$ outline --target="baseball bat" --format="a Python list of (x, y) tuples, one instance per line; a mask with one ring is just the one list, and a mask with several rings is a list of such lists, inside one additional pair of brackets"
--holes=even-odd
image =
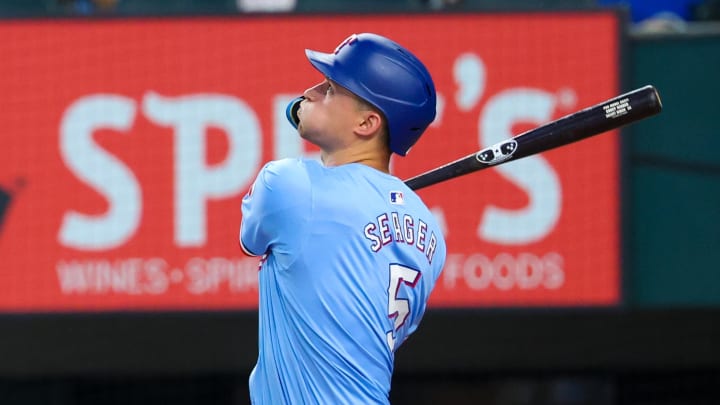
[(655, 87), (650, 84), (570, 114), (454, 161), (415, 176), (404, 182), (412, 189), (416, 190), (470, 173), (516, 160), (585, 139), (626, 125), (660, 113), (662, 106), (660, 97)]

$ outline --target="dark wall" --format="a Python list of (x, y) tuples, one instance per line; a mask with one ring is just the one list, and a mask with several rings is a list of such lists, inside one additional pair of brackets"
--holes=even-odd
[(624, 175), (629, 187), (623, 202), (627, 209), (625, 234), (627, 257), (625, 268), (630, 305), (644, 307), (720, 306), (720, 152), (720, 103), (717, 98), (720, 91), (720, 32), (714, 35), (700, 36), (649, 36), (633, 38), (630, 42), (627, 66), (632, 85), (654, 84), (662, 96), (664, 111), (658, 116), (627, 128), (624, 137), (628, 160)]

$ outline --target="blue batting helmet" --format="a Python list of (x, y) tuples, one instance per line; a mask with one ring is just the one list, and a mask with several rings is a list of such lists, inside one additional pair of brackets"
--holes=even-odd
[[(404, 157), (434, 119), (436, 112), (436, 93), (432, 77), (421, 61), (404, 47), (380, 35), (370, 33), (352, 34), (346, 39), (331, 53), (323, 53), (306, 49), (306, 55), (313, 66), (327, 77), (379, 109), (387, 120), (390, 150)], [(297, 118), (296, 113), (299, 106), (299, 100), (293, 100), (285, 111), (292, 125), (297, 126)]]

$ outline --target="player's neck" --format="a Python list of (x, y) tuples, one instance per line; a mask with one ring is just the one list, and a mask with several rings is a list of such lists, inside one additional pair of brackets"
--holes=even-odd
[(373, 152), (361, 152), (346, 150), (331, 153), (321, 152), (321, 159), (324, 165), (328, 167), (333, 167), (351, 163), (356, 163), (363, 164), (385, 173), (389, 173), (389, 162), (390, 158), (389, 154)]

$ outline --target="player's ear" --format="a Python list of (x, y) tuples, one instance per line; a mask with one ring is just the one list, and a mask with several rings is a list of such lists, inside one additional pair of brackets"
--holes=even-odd
[(383, 117), (377, 112), (370, 109), (361, 111), (358, 122), (356, 126), (356, 132), (360, 135), (366, 136), (371, 135), (382, 130), (383, 126)]

